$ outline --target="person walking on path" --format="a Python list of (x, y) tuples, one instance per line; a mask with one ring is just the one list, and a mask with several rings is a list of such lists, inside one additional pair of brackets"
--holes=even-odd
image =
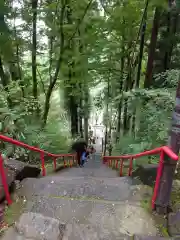
[(77, 156), (78, 165), (80, 166), (81, 164), (81, 158), (83, 153), (86, 152), (87, 148), (87, 144), (86, 141), (82, 140), (80, 140), (76, 141), (74, 144), (73, 142), (72, 149), (72, 150), (76, 152)]

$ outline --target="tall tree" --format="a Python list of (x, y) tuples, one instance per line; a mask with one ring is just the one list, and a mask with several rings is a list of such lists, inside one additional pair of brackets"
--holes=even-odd
[(33, 87), (33, 95), (36, 100), (37, 100), (38, 96), (38, 90), (37, 92), (38, 87), (37, 78), (37, 64), (36, 60), (37, 50), (37, 14), (38, 0), (32, 0), (32, 32), (32, 71)]
[(157, 7), (155, 10), (153, 24), (151, 35), (150, 46), (149, 45), (148, 59), (147, 66), (146, 75), (144, 83), (144, 87), (147, 88), (149, 88), (152, 84), (153, 78), (152, 80), (153, 66), (154, 61), (156, 46), (157, 40), (159, 27), (159, 23), (161, 16), (161, 7)]

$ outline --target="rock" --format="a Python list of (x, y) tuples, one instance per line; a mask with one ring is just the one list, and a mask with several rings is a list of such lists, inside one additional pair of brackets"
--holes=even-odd
[(143, 184), (151, 186), (154, 186), (154, 183), (156, 179), (157, 170), (158, 166), (157, 164), (145, 164), (147, 165), (142, 165), (138, 167), (134, 172), (133, 170), (132, 176), (133, 178), (137, 177), (141, 180)]
[(63, 237), (63, 240), (90, 240), (88, 239), (95, 240), (106, 240), (104, 239), (113, 240), (131, 240), (133, 236), (129, 236), (124, 234), (119, 234), (119, 232), (116, 236), (113, 232), (102, 231), (97, 227), (92, 227), (91, 225), (79, 224), (74, 223), (72, 224), (67, 224), (66, 231)]
[(63, 236), (65, 229), (65, 224), (61, 224), (57, 219), (52, 218), (43, 216), (43, 215), (31, 212), (27, 212), (29, 213), (23, 213), (20, 218), (18, 222), (16, 224), (16, 228), (18, 232), (26, 237), (26, 238), (42, 240), (61, 240)]
[[(12, 192), (14, 188), (14, 183), (15, 175), (14, 171), (10, 170), (12, 169), (4, 168), (6, 176), (7, 183), (9, 187), (9, 191)], [(3, 188), (1, 177), (0, 178), (0, 201), (1, 203), (4, 199), (5, 200), (4, 186)]]
[(174, 180), (173, 183), (173, 191), (180, 191), (180, 180)]
[(180, 210), (180, 203), (176, 203), (173, 207), (173, 212), (176, 212)]
[[(12, 227), (10, 227), (5, 233), (2, 239), (3, 240), (13, 240), (11, 239), (16, 240), (26, 240), (26, 239), (23, 235), (19, 235), (16, 230)], [(30, 238), (29, 240), (31, 240)]]
[(180, 234), (180, 209), (175, 213), (170, 213), (168, 217), (168, 227), (169, 231), (172, 236), (177, 236), (177, 234), (180, 238), (179, 232)]
[[(27, 164), (13, 159), (9, 159), (5, 158), (4, 161), (4, 168), (6, 176), (8, 187), (9, 185), (9, 191), (11, 192), (14, 190), (15, 184), (14, 185), (15, 180), (21, 181), (22, 180), (25, 178), (34, 178), (38, 177), (41, 171), (38, 167), (30, 165)], [(4, 186), (3, 188), (1, 177), (0, 178), (0, 202), (4, 201), (5, 199)]]
[(173, 238), (167, 238), (155, 236), (145, 236), (135, 235), (133, 239), (136, 240), (168, 240), (172, 239), (173, 240)]
[(21, 182), (19, 180), (15, 180), (14, 182), (15, 186), (15, 190), (19, 190), (21, 187)]
[(23, 162), (15, 160), (16, 159), (10, 159), (4, 163), (5, 167), (11, 170), (15, 173), (15, 179), (21, 181), (25, 178), (34, 178), (38, 177), (41, 171), (37, 166), (33, 166)]

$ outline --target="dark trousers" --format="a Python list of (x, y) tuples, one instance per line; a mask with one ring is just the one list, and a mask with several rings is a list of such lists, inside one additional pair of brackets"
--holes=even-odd
[(82, 164), (81, 163), (81, 160), (82, 152), (77, 152), (77, 157), (78, 165)]

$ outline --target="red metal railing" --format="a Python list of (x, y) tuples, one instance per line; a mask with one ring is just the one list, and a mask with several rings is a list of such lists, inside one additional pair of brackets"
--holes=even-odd
[[(13, 139), (3, 135), (0, 135), (0, 141), (7, 142), (17, 146), (20, 147), (36, 152), (39, 152), (40, 154), (41, 165), (42, 171), (42, 175), (45, 176), (46, 174), (45, 161), (44, 157), (47, 156), (52, 157), (54, 165), (54, 170), (56, 170), (57, 166), (57, 160), (58, 158), (62, 158), (64, 165), (64, 167), (67, 167), (69, 164), (69, 167), (72, 167), (75, 162), (77, 165), (77, 161), (75, 155), (76, 154), (53, 154), (45, 151), (36, 147), (31, 146), (19, 141)], [(2, 185), (4, 189), (5, 193), (6, 199), (9, 205), (13, 202), (12, 201), (10, 197), (9, 189), (6, 178), (5, 170), (1, 153), (0, 154), (0, 173), (2, 181)], [(67, 157), (72, 159), (67, 160), (65, 159)]]
[(156, 200), (160, 182), (161, 177), (163, 168), (164, 158), (164, 154), (168, 155), (172, 160), (178, 161), (178, 157), (168, 146), (165, 146), (158, 148), (140, 153), (132, 155), (114, 156), (103, 156), (103, 163), (106, 164), (111, 167), (115, 167), (117, 170), (119, 167), (120, 175), (121, 177), (123, 174), (123, 167), (124, 161), (130, 160), (129, 161), (129, 165), (128, 176), (130, 176), (132, 175), (133, 165), (133, 160), (144, 156), (155, 155), (160, 154), (160, 159), (158, 168), (156, 178), (153, 195), (152, 200), (152, 209), (154, 209), (155, 205), (155, 200)]

